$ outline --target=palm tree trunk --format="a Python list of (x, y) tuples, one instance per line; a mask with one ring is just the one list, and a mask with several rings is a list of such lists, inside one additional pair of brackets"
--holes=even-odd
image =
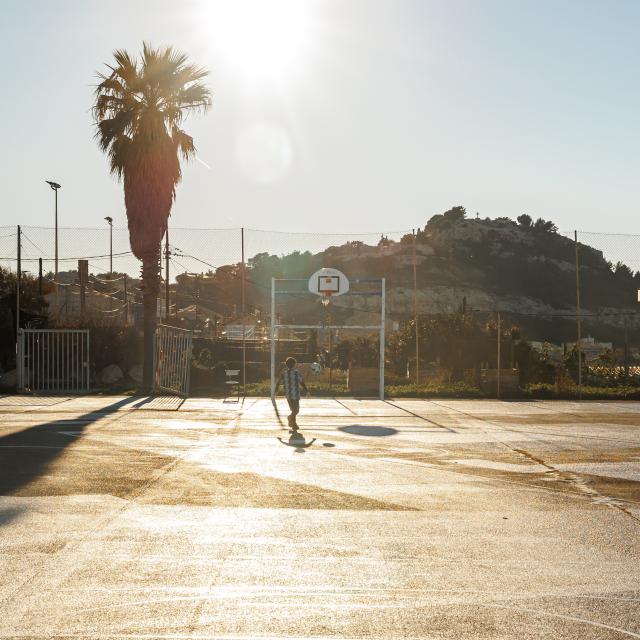
[(142, 263), (143, 313), (143, 393), (151, 393), (153, 386), (153, 360), (154, 338), (157, 320), (157, 302), (160, 285), (160, 244), (156, 249), (143, 256)]

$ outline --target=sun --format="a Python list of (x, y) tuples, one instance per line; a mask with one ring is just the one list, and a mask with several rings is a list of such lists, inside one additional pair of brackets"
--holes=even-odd
[(211, 44), (230, 71), (256, 83), (290, 79), (300, 68), (310, 43), (312, 21), (310, 0), (220, 0), (203, 4), (207, 29), (212, 39)]

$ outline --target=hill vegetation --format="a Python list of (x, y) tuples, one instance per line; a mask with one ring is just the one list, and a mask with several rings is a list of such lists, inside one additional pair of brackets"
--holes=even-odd
[[(417, 294), (418, 313), (422, 315), (453, 313), (463, 309), (467, 312), (488, 315), (500, 310), (524, 331), (529, 339), (559, 342), (575, 339), (575, 247), (573, 239), (560, 235), (554, 222), (522, 215), (515, 220), (507, 218), (468, 218), (464, 207), (458, 206), (435, 216), (416, 232)], [(396, 241), (382, 237), (376, 246), (355, 242), (330, 247), (317, 254), (295, 251), (287, 255), (258, 254), (249, 259), (247, 267), (247, 307), (268, 312), (271, 278), (305, 278), (324, 265), (343, 270), (351, 278), (385, 276), (387, 283), (387, 312), (390, 320), (405, 321), (413, 316), (413, 234)], [(579, 244), (582, 310), (585, 315), (585, 331), (601, 340), (620, 341), (626, 316), (633, 336), (640, 337), (636, 298), (640, 283), (640, 274), (621, 263), (613, 264), (597, 249)], [(240, 265), (220, 267), (203, 285), (222, 313), (240, 302), (239, 286)], [(335, 299), (334, 312), (341, 320), (357, 320), (367, 310), (361, 302), (347, 296)], [(281, 311), (298, 320), (309, 320), (315, 311), (293, 303)]]

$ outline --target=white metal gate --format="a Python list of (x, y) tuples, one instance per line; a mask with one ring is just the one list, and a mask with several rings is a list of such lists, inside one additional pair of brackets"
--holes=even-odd
[(160, 391), (177, 394), (186, 398), (189, 393), (192, 346), (192, 331), (164, 325), (160, 325), (156, 328), (154, 350), (154, 391)]
[(20, 329), (18, 337), (17, 369), (18, 381), (18, 390), (42, 393), (76, 393), (89, 391), (90, 383), (90, 371), (89, 330), (59, 329)]

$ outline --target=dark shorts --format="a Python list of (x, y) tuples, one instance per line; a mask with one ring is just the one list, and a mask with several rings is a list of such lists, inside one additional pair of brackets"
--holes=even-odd
[(299, 412), (300, 399), (296, 399), (288, 398), (287, 396), (287, 401), (289, 405), (291, 411), (293, 415), (297, 415)]

